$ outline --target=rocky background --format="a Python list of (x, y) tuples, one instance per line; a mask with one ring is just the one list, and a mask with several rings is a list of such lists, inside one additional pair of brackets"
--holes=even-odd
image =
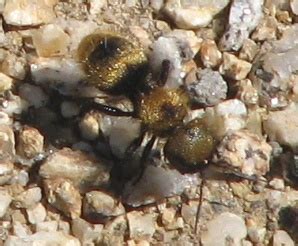
[[(298, 245), (298, 74), (298, 0), (220, 0), (215, 1), (143, 0), (75, 0), (71, 1), (45, 0), (1, 0), (0, 55), (0, 245), (130, 245), (294, 245)], [(201, 116), (219, 143), (204, 176), (199, 173), (181, 174), (161, 156), (151, 158), (142, 178), (137, 183), (127, 182), (120, 197), (110, 188), (113, 162), (106, 153), (110, 151), (121, 159), (128, 145), (140, 135), (141, 121), (127, 117), (112, 117), (92, 110), (80, 118), (81, 96), (99, 96), (104, 103), (127, 110), (132, 110), (131, 102), (122, 97), (112, 97), (87, 85), (82, 85), (85, 75), (76, 59), (76, 50), (83, 37), (98, 30), (116, 32), (136, 40), (144, 47), (150, 61), (153, 77), (160, 72), (162, 59), (171, 60), (171, 68), (166, 86), (175, 87), (183, 85), (197, 107), (190, 111), (184, 122)], [(203, 191), (198, 224), (195, 232), (196, 214)], [(236, 175), (227, 175), (226, 170), (237, 170)], [(128, 172), (135, 166), (131, 164), (126, 167)]]

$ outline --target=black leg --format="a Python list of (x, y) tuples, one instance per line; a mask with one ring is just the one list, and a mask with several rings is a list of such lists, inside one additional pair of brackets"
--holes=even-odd
[(133, 183), (134, 185), (139, 182), (139, 181), (142, 177), (144, 173), (146, 166), (147, 161), (151, 151), (156, 139), (156, 137), (157, 136), (153, 135), (146, 145), (143, 151), (140, 161), (140, 172), (138, 176), (134, 182)]
[(129, 157), (127, 158), (131, 158), (131, 157), (141, 145), (144, 138), (146, 134), (146, 131), (142, 131), (142, 132), (139, 137), (134, 140), (128, 147), (125, 153), (125, 156)]
[(200, 191), (199, 202), (196, 214), (195, 223), (194, 230), (195, 235), (197, 232), (199, 221), (201, 209), (202, 204), (203, 200), (203, 188), (205, 184), (205, 180), (204, 177), (202, 177), (202, 181), (200, 185)]
[(92, 99), (91, 100), (83, 99), (86, 100), (82, 103), (81, 108), (81, 114), (83, 114), (91, 110), (97, 110), (104, 113), (108, 115), (115, 116), (121, 116), (134, 117), (135, 113), (130, 111), (124, 111), (120, 109), (110, 106), (106, 105), (96, 102)]
[(94, 97), (75, 97), (71, 95), (64, 95), (62, 96), (60, 95), (63, 99), (75, 102), (79, 104), (81, 108), (81, 112), (80, 115), (84, 115), (87, 112), (91, 110), (97, 110), (111, 116), (120, 116), (135, 117), (135, 113), (133, 112), (124, 111), (120, 109), (110, 106), (94, 101), (97, 97), (93, 98)]

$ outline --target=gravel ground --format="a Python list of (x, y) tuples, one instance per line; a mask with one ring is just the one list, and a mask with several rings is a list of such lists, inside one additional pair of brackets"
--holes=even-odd
[[(70, 1), (48, 0), (0, 0), (1, 23), (0, 28), (0, 245), (10, 246), (37, 245), (127, 245), (131, 246), (162, 245), (258, 245), (298, 245), (298, 0), (222, 0), (218, 1), (140, 0), (76, 0)], [(115, 81), (120, 77), (111, 73), (120, 67), (124, 71), (137, 56), (136, 61), (148, 64), (150, 72), (129, 78), (145, 81), (152, 87), (160, 77), (164, 78), (163, 88), (152, 89), (147, 100), (154, 106), (167, 101), (167, 93), (155, 98), (153, 91), (174, 93), (182, 102), (187, 97), (187, 110), (180, 123), (172, 132), (160, 131), (161, 123), (150, 125), (153, 115), (133, 117), (126, 113), (142, 107), (145, 95), (141, 101), (127, 99), (133, 88), (127, 86), (119, 93), (108, 93), (97, 85), (103, 81)], [(95, 40), (88, 43), (86, 37), (90, 35), (104, 35), (105, 46), (120, 44), (110, 42), (110, 37), (120, 37), (124, 43), (123, 58), (109, 60), (93, 70), (84, 59), (92, 49), (97, 48)], [(109, 115), (98, 109), (99, 103), (123, 110), (124, 116)], [(199, 136), (199, 142), (194, 142), (195, 136)]]

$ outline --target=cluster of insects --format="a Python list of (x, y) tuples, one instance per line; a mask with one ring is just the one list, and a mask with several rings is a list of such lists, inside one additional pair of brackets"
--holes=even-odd
[[(163, 149), (164, 155), (169, 162), (182, 172), (186, 172), (200, 168), (212, 154), (216, 143), (212, 135), (200, 119), (196, 119), (184, 124), (183, 121), (191, 106), (189, 96), (184, 88), (167, 88), (165, 84), (168, 78), (169, 69), (171, 65), (169, 60), (163, 60), (159, 79), (152, 81), (148, 59), (142, 48), (134, 43), (119, 35), (112, 33), (94, 33), (84, 38), (78, 48), (78, 58), (82, 65), (87, 77), (87, 83), (92, 85), (105, 92), (112, 95), (123, 95), (130, 99), (133, 104), (133, 111), (129, 112), (92, 101), (88, 103), (84, 110), (98, 110), (106, 114), (114, 116), (130, 116), (140, 119), (142, 123), (142, 134), (128, 148), (126, 152), (125, 158), (131, 159), (141, 142), (145, 132), (150, 132), (151, 138), (143, 149), (139, 162), (140, 169), (137, 174), (134, 182), (136, 183), (141, 178), (146, 167), (147, 160), (157, 138), (160, 137), (167, 139)], [(121, 168), (126, 169), (125, 165), (121, 165), (123, 160), (117, 160), (115, 166), (121, 177)], [(201, 185), (200, 200), (202, 199), (202, 189), (203, 185)], [(198, 221), (200, 209), (199, 207), (196, 220)], [(197, 221), (194, 228), (197, 232)]]
[[(113, 116), (129, 116), (141, 119), (143, 132), (149, 132), (153, 135), (145, 147), (141, 159), (141, 165), (145, 162), (157, 137), (168, 137), (164, 149), (165, 157), (173, 164), (182, 169), (196, 167), (210, 157), (215, 145), (215, 141), (212, 135), (200, 120), (194, 120), (184, 125), (183, 120), (190, 109), (190, 100), (187, 94), (183, 88), (169, 88), (165, 87), (170, 66), (170, 62), (167, 60), (162, 61), (162, 69), (159, 80), (155, 81), (149, 78), (150, 70), (147, 56), (141, 47), (119, 35), (112, 33), (93, 33), (83, 39), (78, 49), (78, 58), (82, 65), (87, 77), (87, 83), (92, 85), (105, 92), (112, 95), (124, 95), (132, 101), (135, 110), (129, 112), (102, 104), (89, 101), (87, 109), (94, 109)], [(128, 152), (133, 153), (133, 151), (141, 141), (136, 140), (134, 146), (129, 148)], [(141, 134), (140, 139), (145, 135)]]

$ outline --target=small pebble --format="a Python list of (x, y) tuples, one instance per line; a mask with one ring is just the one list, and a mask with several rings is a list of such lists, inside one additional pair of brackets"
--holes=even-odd
[(62, 232), (49, 232), (41, 231), (33, 234), (22, 237), (14, 236), (12, 235), (8, 236), (8, 237), (5, 243), (5, 246), (15, 246), (34, 245), (38, 245), (42, 246), (51, 245), (75, 246), (79, 246), (81, 245), (78, 239), (70, 235), (68, 235)]
[(231, 99), (220, 103), (213, 107), (206, 108), (206, 112), (203, 119), (206, 124), (214, 136), (219, 140), (230, 131), (234, 131), (242, 129), (246, 126), (247, 110), (245, 104), (241, 101), (237, 99)]
[[(125, 185), (123, 196), (125, 203), (131, 206), (136, 207), (147, 204), (153, 203), (166, 197), (170, 197), (172, 196), (181, 194), (185, 189), (200, 184), (200, 179), (197, 174), (186, 174), (182, 175), (180, 172), (175, 169), (165, 169), (161, 167), (150, 165), (148, 165), (143, 174), (140, 180), (134, 185), (132, 181)], [(179, 182), (176, 181), (179, 180)]]
[(38, 56), (43, 57), (61, 56), (66, 54), (70, 39), (69, 35), (65, 33), (63, 29), (61, 27), (54, 24), (50, 24), (40, 27), (38, 30), (34, 31), (32, 37), (34, 47), (35, 46)]
[(17, 152), (17, 153), (23, 157), (28, 159), (33, 158), (39, 154), (43, 152), (44, 142), (44, 138), (41, 134), (36, 128), (30, 127), (24, 127), (24, 128), (20, 133), (18, 137)]
[(296, 15), (298, 15), (298, 1), (297, 0), (294, 0), (290, 1), (290, 4), (292, 12)]
[(189, 47), (191, 50), (193, 55), (197, 54), (197, 53), (200, 49), (201, 45), (203, 44), (202, 39), (197, 37), (196, 33), (194, 31), (178, 29), (174, 29), (166, 34), (166, 37), (173, 37), (179, 40), (183, 40), (187, 42)]
[(10, 182), (12, 184), (18, 184), (24, 187), (25, 186), (28, 184), (29, 180), (29, 176), (28, 171), (22, 170), (16, 170), (18, 171), (14, 172), (14, 175)]
[(251, 38), (256, 41), (274, 40), (276, 39), (278, 24), (277, 20), (273, 17), (271, 16), (267, 16), (269, 17), (264, 18), (253, 33), (252, 32)]
[(266, 232), (266, 228), (249, 228), (248, 231), (248, 236), (251, 241), (256, 244), (257, 243), (263, 243), (265, 238)]
[(278, 230), (274, 233), (273, 238), (273, 246), (284, 246), (282, 245), (290, 246), (294, 246), (295, 244), (294, 242), (286, 231), (280, 230)]
[(273, 189), (280, 190), (284, 190), (285, 188), (285, 184), (283, 179), (277, 178), (273, 178), (269, 183), (269, 184)]
[(101, 13), (102, 9), (106, 7), (107, 7), (107, 0), (89, 0), (88, 2), (90, 5), (89, 11), (91, 15), (96, 15), (100, 13)]
[(209, 2), (199, 0), (193, 3), (189, 3), (178, 0), (171, 0), (166, 2), (164, 9), (165, 14), (181, 29), (197, 29), (201, 27), (206, 27), (212, 20), (214, 16), (227, 6), (229, 2), (224, 0), (222, 1), (207, 1)]
[(207, 227), (207, 232), (202, 233), (201, 241), (203, 245), (207, 246), (211, 246), (215, 245), (222, 246), (226, 245), (226, 240), (231, 239), (234, 245), (241, 245), (241, 241), (246, 237), (247, 231), (244, 220), (240, 217), (236, 215), (231, 213), (225, 212), (216, 217), (212, 220), (208, 222)]
[(84, 215), (92, 219), (94, 217), (102, 215), (107, 217), (112, 216), (118, 216), (125, 213), (125, 210), (122, 204), (113, 197), (103, 192), (99, 191), (92, 191), (85, 194), (84, 205)]
[(28, 221), (32, 224), (37, 224), (43, 222), (45, 220), (47, 212), (46, 211), (45, 207), (40, 203), (38, 203), (35, 207), (26, 209), (27, 214), (28, 218)]
[(20, 238), (25, 238), (32, 234), (32, 231), (31, 231), (29, 226), (24, 223), (25, 224), (21, 224), (21, 223), (17, 221), (13, 223), (13, 235), (14, 235)]
[(253, 62), (254, 57), (256, 56), (259, 51), (259, 47), (258, 46), (253, 40), (249, 39), (245, 39), (245, 40), (239, 54), (239, 58), (243, 60), (245, 60), (249, 62)]
[(217, 47), (216, 43), (212, 40), (204, 40), (201, 45), (200, 53), (200, 57), (203, 64), (206, 68), (213, 68), (219, 66), (222, 60), (222, 55), (218, 48)]
[(43, 178), (61, 178), (70, 180), (75, 186), (84, 189), (88, 187), (93, 186), (99, 187), (100, 185), (104, 185), (108, 183), (110, 175), (109, 171), (111, 167), (109, 167), (101, 160), (96, 159), (85, 153), (80, 151), (74, 151), (68, 148), (64, 148), (55, 152), (47, 158), (43, 164), (40, 168), (39, 173)]
[(127, 214), (128, 223), (129, 227), (129, 234), (131, 239), (147, 238), (151, 238), (155, 231), (155, 221), (154, 214), (143, 214), (140, 212), (136, 211), (132, 211)]
[(0, 72), (0, 93), (3, 93), (5, 91), (10, 90), (13, 84), (13, 79), (8, 76), (5, 74)]
[(23, 57), (18, 56), (14, 55), (16, 54), (8, 53), (5, 58), (1, 66), (2, 69), (1, 69), (4, 74), (6, 74), (6, 75), (19, 80), (23, 80), (25, 78), (27, 70), (27, 62), (25, 58)]
[(295, 104), (291, 104), (285, 109), (281, 111), (275, 111), (269, 112), (268, 118), (264, 122), (264, 129), (270, 140), (278, 142), (280, 144), (286, 145), (295, 150), (298, 146), (298, 141), (297, 137), (298, 131), (298, 106)]
[(3, 16), (6, 23), (11, 25), (20, 26), (34, 26), (50, 22), (56, 17), (53, 11), (53, 6), (55, 3), (55, 1), (37, 0), (25, 0), (21, 1), (15, 0), (7, 0), (3, 12)]
[(233, 0), (230, 9), (229, 18), (228, 29), (225, 33), (220, 41), (220, 47), (224, 50), (231, 50), (238, 51), (241, 47), (246, 39), (248, 38), (250, 33), (256, 28), (263, 15), (262, 7), (263, 7), (264, 0)]
[(0, 218), (2, 218), (6, 213), (12, 200), (12, 198), (6, 190), (0, 190)]
[[(44, 91), (39, 87), (28, 83), (22, 83), (19, 88), (19, 94), (22, 99), (27, 101), (28, 102), (30, 106), (35, 106), (33, 107), (38, 108), (44, 106), (45, 106), (48, 101), (48, 95), (46, 95)], [(33, 94), (34, 96), (34, 97), (32, 96)]]
[(16, 203), (16, 207), (21, 208), (32, 208), (36, 206), (40, 201), (42, 197), (41, 188), (37, 187), (32, 187), (34, 188), (30, 188), (22, 192), (18, 195), (14, 197), (14, 203)]
[(252, 65), (252, 64), (246, 61), (242, 60), (238, 58), (234, 55), (224, 52), (223, 55), (223, 62), (219, 69), (220, 73), (226, 76), (231, 79), (237, 80), (241, 80), (246, 78), (251, 69)]
[(192, 101), (196, 103), (201, 104), (205, 106), (212, 106), (217, 104), (225, 99), (227, 94), (228, 88), (226, 81), (222, 77), (219, 72), (208, 69), (204, 69), (196, 72), (195, 80), (188, 79), (189, 81), (186, 86), (188, 92)]
[(199, 204), (199, 202), (195, 201), (191, 201), (187, 204), (182, 204), (181, 213), (183, 220), (184, 218), (185, 223), (193, 227), (194, 229), (195, 225), (195, 220), (197, 211)]
[(2, 186), (8, 183), (13, 178), (14, 172), (14, 166), (12, 162), (3, 160), (2, 162), (0, 159), (0, 186)]
[(37, 84), (44, 85), (47, 87), (54, 88), (61, 92), (65, 94), (69, 94), (79, 87), (78, 83), (86, 77), (81, 67), (77, 62), (72, 59), (62, 58), (36, 58), (30, 62), (30, 70), (33, 81)]
[(0, 159), (4, 160), (8, 160), (13, 159), (13, 158), (15, 154), (15, 139), (13, 130), (10, 126), (4, 125), (0, 125)]
[(100, 115), (96, 113), (91, 112), (84, 115), (84, 116), (79, 123), (79, 127), (83, 138), (84, 138), (87, 140), (94, 140), (99, 137), (99, 136), (101, 132), (99, 120), (100, 120)]
[(255, 175), (259, 176), (264, 175), (269, 171), (270, 165), (270, 159), (272, 148), (266, 141), (264, 138), (261, 138), (254, 134), (246, 130), (239, 130), (232, 133), (228, 133), (223, 139), (216, 149), (216, 153), (213, 160), (215, 163), (227, 165), (227, 169), (231, 168), (231, 170), (237, 170), (246, 175)]
[(174, 219), (176, 214), (176, 210), (173, 208), (166, 208), (162, 213), (162, 223), (166, 226), (172, 223)]
[(51, 221), (46, 221), (40, 222), (36, 224), (36, 232), (42, 231), (51, 232), (57, 231), (58, 227), (58, 222), (53, 220)]
[(58, 178), (54, 179), (48, 179), (44, 181), (44, 187), (48, 202), (54, 207), (59, 210), (63, 212), (64, 215), (69, 217), (73, 219), (76, 218), (80, 217), (81, 213), (82, 203), (81, 197), (79, 191), (75, 188), (71, 182), (62, 178)]
[(237, 98), (238, 98), (248, 106), (255, 105), (259, 102), (259, 97), (257, 89), (253, 86), (251, 81), (248, 79), (243, 80), (239, 81), (238, 86)]
[(71, 226), (72, 232), (76, 238), (78, 238), (83, 245), (93, 245), (94, 243), (99, 241), (102, 236), (102, 231), (104, 226), (101, 224), (91, 224), (80, 218), (79, 218), (72, 220), (72, 224)]

